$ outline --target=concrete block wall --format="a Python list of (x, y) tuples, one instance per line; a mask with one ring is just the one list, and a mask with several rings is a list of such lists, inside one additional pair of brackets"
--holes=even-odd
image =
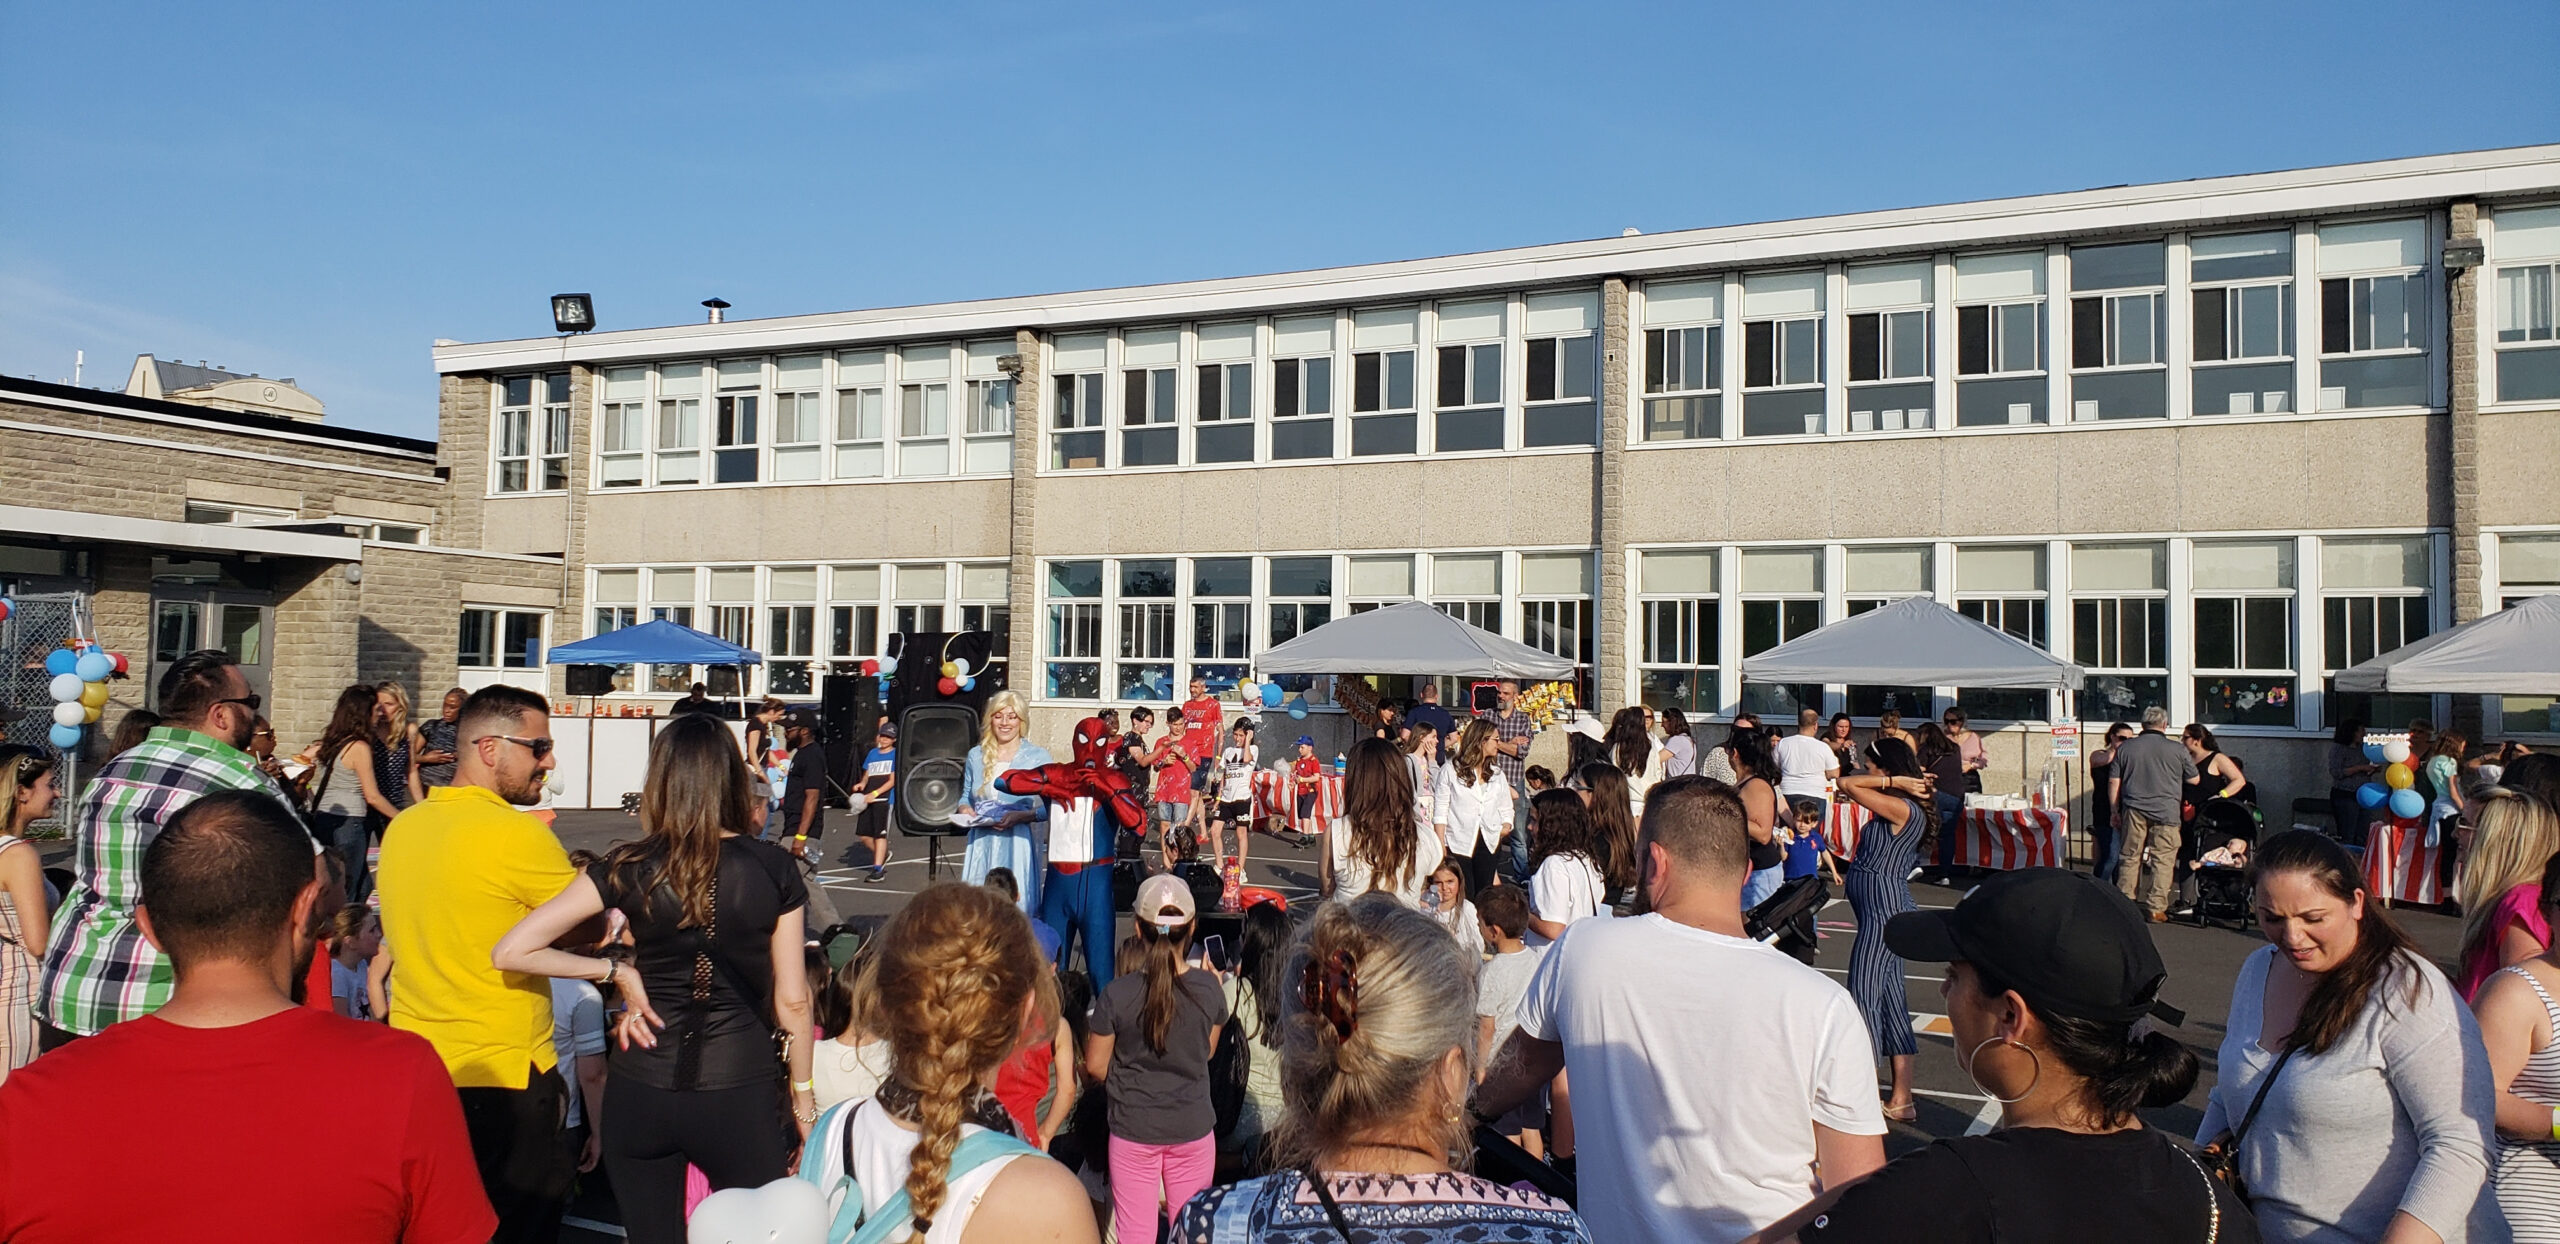
[(302, 563), (277, 585), (268, 716), (277, 733), (278, 752), (288, 755), (317, 739), (327, 724), (340, 691), (358, 679), (359, 647), (357, 641), (363, 591), (349, 576), (349, 565)]

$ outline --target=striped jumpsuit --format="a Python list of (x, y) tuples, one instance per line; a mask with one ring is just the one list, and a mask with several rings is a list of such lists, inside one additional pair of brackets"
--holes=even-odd
[(1893, 915), (1917, 908), (1908, 886), (1908, 875), (1915, 866), (1926, 820), (1918, 801), (1905, 798), (1910, 815), (1899, 832), (1879, 816), (1857, 838), (1855, 856), (1843, 867), (1844, 883), (1857, 925), (1847, 986), (1868, 1024), (1877, 1060), (1916, 1053), (1916, 1043), (1907, 1006), (1904, 962), (1886, 947), (1883, 928)]

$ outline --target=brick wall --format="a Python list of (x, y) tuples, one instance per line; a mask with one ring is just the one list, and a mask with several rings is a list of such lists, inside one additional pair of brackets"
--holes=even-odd
[(176, 521), (183, 520), (190, 480), (256, 486), (300, 495), (302, 516), (317, 517), (333, 512), (341, 496), (411, 505), (433, 505), (443, 491), (427, 462), (414, 456), (263, 437), (244, 430), (196, 426), (60, 409), (25, 400), (0, 397), (0, 492), (11, 504)]
[[(438, 491), (440, 542), (453, 548), (483, 547), (482, 509), (488, 485), (491, 394), (488, 378), (480, 375), (444, 375), (440, 379), (438, 463), (448, 471), (450, 486)], [(586, 420), (573, 417), (573, 423), (584, 425)]]

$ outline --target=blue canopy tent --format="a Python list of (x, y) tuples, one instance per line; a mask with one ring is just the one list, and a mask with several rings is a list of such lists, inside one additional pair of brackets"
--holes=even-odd
[(558, 665), (687, 664), (712, 665), (758, 665), (763, 660), (758, 652), (668, 620), (652, 620), (584, 640), (551, 648), (544, 663)]

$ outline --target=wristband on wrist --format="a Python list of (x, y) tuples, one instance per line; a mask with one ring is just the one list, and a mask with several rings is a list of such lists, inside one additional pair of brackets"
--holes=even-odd
[(796, 1092), (814, 1092), (814, 1080), (791, 1081), (791, 1089)]
[(2554, 1106), (2552, 1112), (2553, 1121), (2552, 1130), (2552, 1138), (2554, 1142), (2560, 1142), (2560, 1106)]

